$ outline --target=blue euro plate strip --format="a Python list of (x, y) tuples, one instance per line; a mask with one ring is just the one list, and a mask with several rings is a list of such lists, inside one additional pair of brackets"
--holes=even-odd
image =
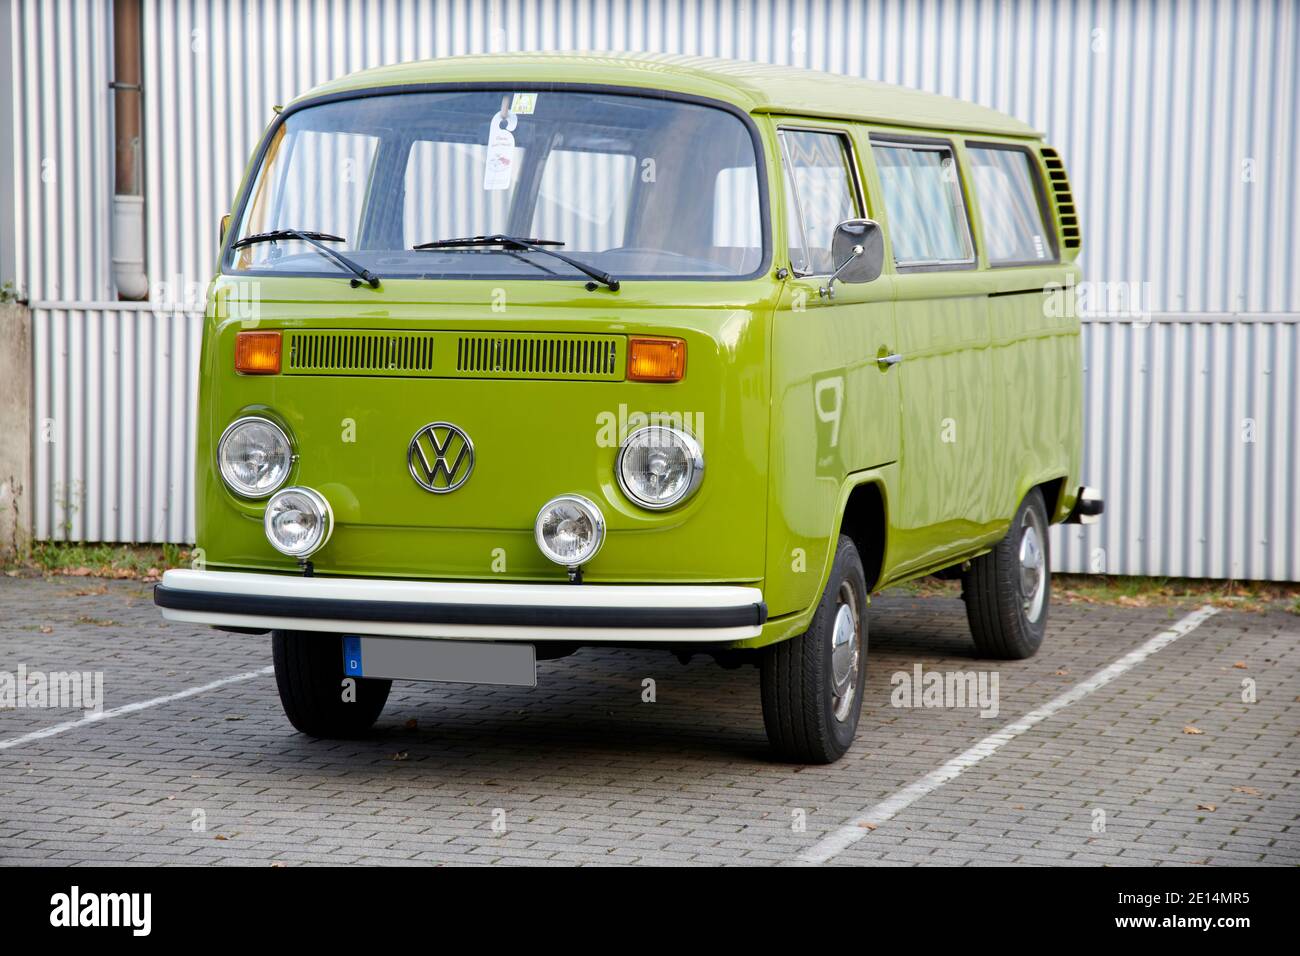
[(363, 670), (361, 640), (360, 636), (344, 636), (343, 645), (345, 675), (357, 677), (363, 676)]

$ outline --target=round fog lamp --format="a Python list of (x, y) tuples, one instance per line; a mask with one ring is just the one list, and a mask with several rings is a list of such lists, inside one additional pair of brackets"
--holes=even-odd
[(273, 495), (267, 504), (264, 520), (265, 533), (272, 546), (285, 555), (297, 558), (306, 558), (324, 546), (329, 541), (333, 525), (332, 511), (327, 500), (315, 490), (304, 487), (289, 487)]
[(616, 478), (625, 495), (636, 504), (646, 509), (659, 510), (669, 508), (683, 501), (695, 492), (703, 477), (704, 462), (699, 442), (686, 432), (662, 426), (650, 426), (639, 429), (628, 436), (619, 453), (615, 469)]
[(233, 492), (245, 498), (264, 498), (281, 486), (288, 477), (292, 460), (292, 447), (284, 431), (275, 423), (265, 418), (253, 416), (239, 419), (226, 428), (219, 440), (217, 448), (217, 460), (222, 479)]
[(562, 495), (546, 503), (539, 512), (535, 524), (535, 540), (542, 553), (552, 562), (570, 568), (578, 567), (592, 559), (602, 546), (605, 532), (604, 518), (598, 507), (589, 499), (576, 495)]

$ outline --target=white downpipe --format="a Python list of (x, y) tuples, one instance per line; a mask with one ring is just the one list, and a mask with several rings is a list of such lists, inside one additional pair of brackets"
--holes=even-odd
[(127, 300), (142, 300), (147, 297), (149, 286), (144, 265), (144, 201), (142, 196), (114, 195), (113, 210), (112, 260), (114, 282), (120, 295)]

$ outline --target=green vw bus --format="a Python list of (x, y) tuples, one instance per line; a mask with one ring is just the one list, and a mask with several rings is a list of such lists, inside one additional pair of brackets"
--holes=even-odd
[(290, 723), (315, 737), (354, 736), (372, 727), (395, 679), (536, 685), (536, 663), (591, 645), (650, 646), (759, 666), (766, 731), (780, 758), (832, 762), (852, 744), (864, 692), (869, 594), (929, 573), (960, 575), (975, 647), (988, 658), (1028, 658), (1044, 640), (1050, 592), (1049, 524), (1095, 519), (1102, 501), (1080, 484), (1081, 366), (1078, 320), (1063, 296), (1078, 278), (1079, 224), (1062, 161), (1031, 127), (989, 109), (917, 91), (791, 68), (685, 57), (527, 54), (462, 57), (365, 71), (312, 90), (277, 113), (253, 157), (224, 236), (204, 325), (197, 435), (197, 536), (201, 565), (166, 573), (154, 596), (166, 619), (271, 637), (277, 684)]

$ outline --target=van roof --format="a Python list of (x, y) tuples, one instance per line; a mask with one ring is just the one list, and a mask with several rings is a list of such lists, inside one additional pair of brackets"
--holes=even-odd
[(972, 131), (1039, 138), (1043, 135), (1027, 124), (998, 111), (958, 99), (864, 79), (787, 66), (683, 55), (598, 52), (538, 52), (534, 53), (478, 54), (409, 62), (359, 71), (315, 88), (299, 99), (371, 87), (413, 84), (474, 82), (585, 83), (658, 89), (709, 97), (730, 102), (749, 112), (793, 114), (846, 119), (928, 129)]

